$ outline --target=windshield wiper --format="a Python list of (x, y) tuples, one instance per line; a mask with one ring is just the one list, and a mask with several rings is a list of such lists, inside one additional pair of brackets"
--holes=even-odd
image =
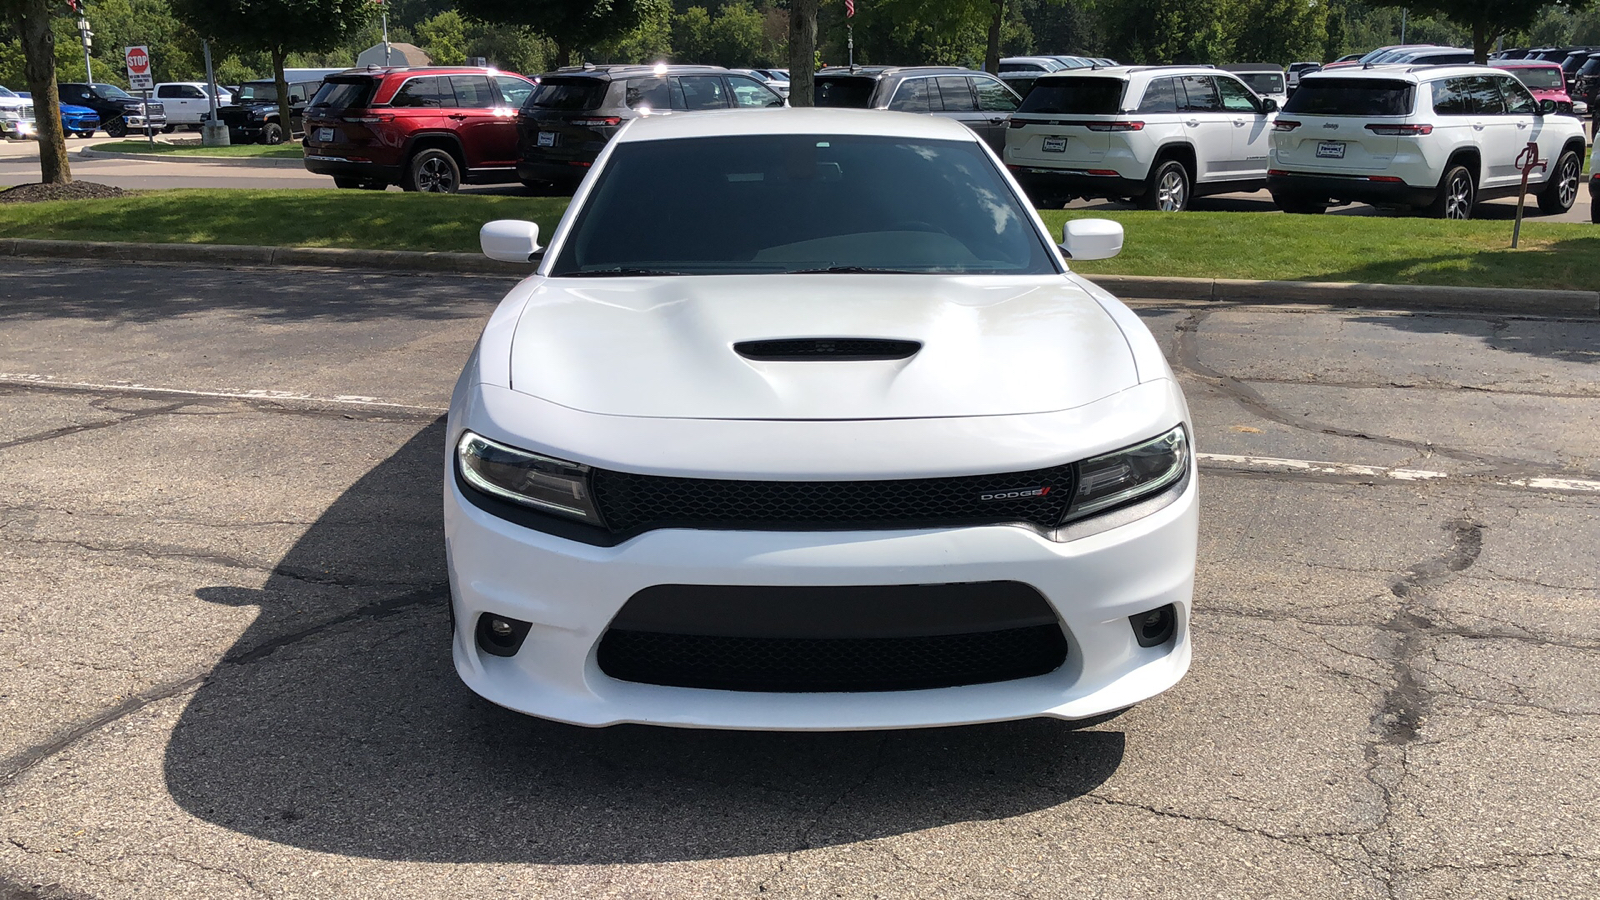
[(563, 273), (553, 277), (599, 277), (654, 276), (680, 276), (686, 273), (671, 270), (618, 266), (602, 269), (582, 270)]
[(785, 274), (921, 274), (913, 271), (900, 269), (848, 265), (819, 268), (786, 271)]

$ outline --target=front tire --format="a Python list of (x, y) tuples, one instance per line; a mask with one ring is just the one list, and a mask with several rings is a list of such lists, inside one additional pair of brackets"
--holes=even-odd
[(1454, 165), (1448, 168), (1441, 181), (1436, 199), (1428, 208), (1428, 214), (1435, 218), (1458, 220), (1467, 220), (1471, 218), (1476, 199), (1476, 186), (1474, 177), (1466, 166)]
[(127, 136), (128, 132), (128, 126), (125, 118), (119, 117), (103, 125), (103, 129), (109, 137), (118, 138), (122, 138)]
[(413, 156), (408, 166), (401, 186), (405, 191), (435, 193), (457, 193), (462, 179), (460, 169), (452, 155), (442, 149), (425, 149)]
[(261, 135), (260, 142), (267, 145), (278, 145), (284, 142), (284, 133), (282, 128), (277, 122), (269, 122), (264, 125)]
[(1546, 186), (1537, 196), (1540, 211), (1547, 215), (1558, 215), (1568, 212), (1575, 203), (1579, 189), (1582, 161), (1579, 153), (1568, 150), (1560, 154), (1551, 172), (1551, 176)]
[(1188, 209), (1192, 191), (1191, 179), (1185, 165), (1175, 160), (1169, 160), (1160, 164), (1149, 177), (1145, 194), (1140, 199), (1140, 206), (1147, 209), (1169, 212), (1176, 212)]

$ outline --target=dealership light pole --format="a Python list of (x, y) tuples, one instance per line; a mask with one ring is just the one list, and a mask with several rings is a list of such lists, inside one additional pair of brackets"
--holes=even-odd
[(85, 58), (86, 82), (92, 85), (93, 81), (92, 77), (91, 54), (93, 34), (87, 16), (81, 16), (78, 21), (78, 27), (80, 34)]

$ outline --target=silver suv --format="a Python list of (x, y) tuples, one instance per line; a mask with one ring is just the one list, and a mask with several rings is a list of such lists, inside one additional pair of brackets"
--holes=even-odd
[(1573, 116), (1558, 114), (1554, 100), (1539, 102), (1517, 78), (1506, 71), (1476, 66), (1386, 66), (1328, 71), (1306, 76), (1276, 122), (1272, 140), (1273, 162), (1267, 185), (1277, 205), (1287, 212), (1315, 213), (1338, 201), (1421, 209), (1439, 218), (1468, 219), (1479, 200), (1518, 195), (1522, 176), (1518, 163), (1532, 143), (1547, 166), (1530, 174), (1528, 183), (1543, 212), (1557, 214), (1570, 209), (1578, 194), (1585, 141), (1582, 123)]
[(1185, 210), (1194, 196), (1261, 189), (1266, 178), (1268, 141), (1277, 102), (1260, 98), (1235, 75), (1211, 68), (1170, 66), (1080, 69), (1047, 74), (1039, 79), (1009, 123), (1003, 160), (1037, 205), (1055, 207), (1075, 197), (1130, 199), (1147, 208), (1169, 211)]

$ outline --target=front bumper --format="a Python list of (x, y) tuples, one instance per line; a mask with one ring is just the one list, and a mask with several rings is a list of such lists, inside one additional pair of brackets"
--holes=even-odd
[[(1056, 542), (1027, 527), (1004, 525), (885, 531), (728, 531), (669, 529), (650, 531), (612, 547), (592, 546), (514, 524), (470, 503), (449, 464), (444, 489), (444, 520), (454, 620), (453, 656), (458, 674), (472, 690), (496, 704), (537, 716), (591, 727), (633, 722), (686, 727), (775, 730), (846, 730), (944, 726), (1040, 717), (1079, 719), (1121, 709), (1166, 690), (1184, 676), (1190, 661), (1188, 621), (1196, 559), (1197, 493), (1192, 475), (1173, 502), (1143, 518), (1073, 540)], [(934, 689), (841, 693), (777, 693), (674, 687), (619, 680), (602, 672), (596, 653), (609, 625), (628, 600), (645, 588), (660, 585), (855, 586), (992, 582), (1018, 581), (1040, 592), (1058, 619), (1068, 646), (1065, 664), (1051, 673), (1013, 680)], [(485, 612), (533, 623), (519, 650), (510, 658), (485, 652), (476, 641), (476, 623)], [(1161, 646), (1140, 647), (1128, 618), (1169, 604), (1178, 610), (1176, 636)], [(476, 422), (457, 421), (450, 432), (453, 439)]]
[(17, 139), (29, 138), (37, 135), (36, 121), (31, 119), (0, 119), (0, 134)]

